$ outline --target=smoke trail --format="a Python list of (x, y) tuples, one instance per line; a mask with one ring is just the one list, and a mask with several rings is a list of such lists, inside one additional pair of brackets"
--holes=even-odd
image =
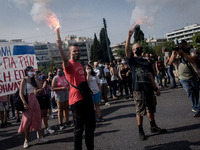
[(171, 8), (178, 12), (182, 12), (186, 10), (184, 9), (189, 9), (190, 6), (197, 2), (197, 0), (164, 0), (166, 1), (158, 0), (124, 0), (126, 1), (134, 4), (135, 8), (134, 6), (130, 20), (131, 25), (135, 23), (143, 24), (149, 27), (151, 27), (156, 23), (157, 19), (157, 17), (162, 9), (165, 9), (166, 7)]
[(56, 16), (54, 12), (53, 12), (49, 9), (49, 5), (51, 1), (52, 0), (8, 0), (14, 2), (19, 9), (20, 7), (20, 9), (27, 6), (28, 4), (32, 4), (32, 8), (30, 12), (30, 14), (32, 18), (35, 23), (40, 24), (46, 22), (50, 28), (55, 27), (59, 27), (59, 21)]

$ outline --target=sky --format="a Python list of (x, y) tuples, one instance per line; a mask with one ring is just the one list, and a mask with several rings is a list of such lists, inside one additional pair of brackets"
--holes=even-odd
[(21, 39), (26, 42), (56, 42), (56, 32), (48, 26), (43, 15), (44, 10), (49, 10), (55, 14), (59, 20), (61, 28), (60, 31), (62, 40), (64, 40), (67, 35), (75, 35), (82, 37), (94, 38), (94, 34), (96, 33), (99, 39), (99, 33), (103, 25), (103, 18), (105, 18), (107, 22), (107, 26), (108, 36), (112, 45), (125, 41), (128, 35), (128, 31), (134, 23), (141, 23), (142, 19), (141, 29), (144, 33), (145, 37), (151, 37), (164, 38), (166, 33), (182, 28), (185, 26), (195, 24), (195, 23), (200, 24), (200, 15), (199, 10), (200, 4), (200, 0), (0, 0), (0, 39), (4, 39), (8, 40), (15, 39)]

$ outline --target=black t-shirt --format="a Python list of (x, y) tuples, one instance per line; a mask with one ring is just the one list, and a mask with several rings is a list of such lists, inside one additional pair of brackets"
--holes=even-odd
[(129, 60), (128, 58), (129, 65), (131, 69), (132, 73), (133, 83), (133, 87), (134, 91), (148, 91), (153, 90), (152, 82), (150, 78), (150, 71), (152, 74), (153, 70), (152, 65), (145, 59), (144, 58), (140, 58), (131, 56)]

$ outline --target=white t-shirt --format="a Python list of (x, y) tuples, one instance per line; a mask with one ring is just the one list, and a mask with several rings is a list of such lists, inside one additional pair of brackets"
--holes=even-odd
[[(102, 84), (103, 83), (107, 83), (107, 79), (103, 77), (100, 79), (100, 83)], [(107, 72), (111, 72), (108, 70), (110, 69), (104, 68), (104, 74), (106, 77)], [(94, 70), (96, 71), (98, 77), (100, 74), (100, 70), (98, 69)]]
[(96, 76), (94, 76), (90, 75), (89, 78), (89, 83), (88, 81), (90, 89), (92, 90), (93, 94), (98, 94), (96, 93), (100, 92), (98, 85), (100, 82), (99, 78)]

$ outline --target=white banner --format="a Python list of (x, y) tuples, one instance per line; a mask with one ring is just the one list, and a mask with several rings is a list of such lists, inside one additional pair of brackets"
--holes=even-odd
[(0, 96), (11, 94), (15, 93), (19, 87), (21, 81), (25, 75), (24, 70), (27, 66), (32, 66), (36, 71), (37, 69), (37, 64), (36, 59), (34, 46), (32, 44), (22, 43), (2, 42), (0, 42)]

